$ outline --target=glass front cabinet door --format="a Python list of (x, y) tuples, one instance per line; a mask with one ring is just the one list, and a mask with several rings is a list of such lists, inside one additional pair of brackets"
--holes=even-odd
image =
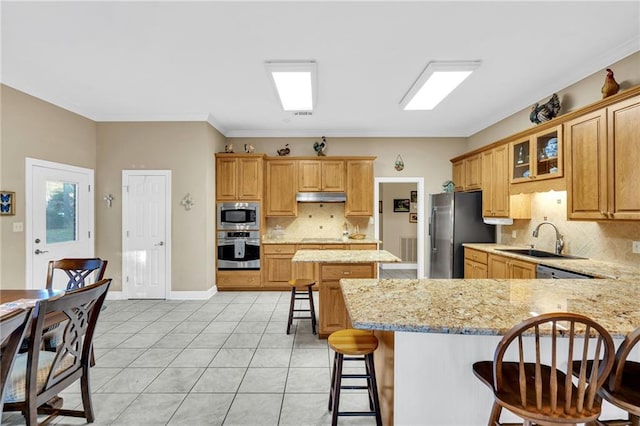
[(562, 144), (562, 126), (560, 125), (547, 130), (531, 135), (529, 138), (518, 140), (511, 143), (510, 157), (511, 159), (511, 183), (527, 182), (537, 180), (555, 178), (563, 176)]

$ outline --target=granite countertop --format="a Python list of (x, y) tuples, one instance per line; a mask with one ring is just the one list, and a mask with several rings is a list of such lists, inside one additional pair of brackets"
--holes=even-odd
[(591, 259), (541, 258), (536, 258), (498, 250), (501, 249), (528, 248), (530, 247), (518, 247), (499, 244), (487, 243), (464, 243), (462, 246), (478, 250), (527, 261), (538, 264), (549, 266), (593, 276), (599, 278), (605, 278), (635, 280), (640, 280), (640, 267), (636, 267)]
[(303, 238), (299, 237), (285, 237), (278, 239), (263, 237), (262, 242), (264, 244), (341, 244), (339, 245), (348, 244), (380, 244), (382, 241), (374, 239), (353, 239), (343, 240), (339, 238), (321, 238), (307, 237)]
[(583, 314), (597, 321), (616, 337), (621, 337), (640, 326), (640, 305), (637, 298), (640, 293), (640, 282), (633, 280), (522, 279), (518, 280), (498, 279), (424, 279), (416, 280), (402, 279), (388, 280), (366, 279), (341, 279), (340, 283), (347, 309), (354, 327), (364, 329), (434, 333), (481, 335), (503, 335), (514, 325), (537, 314), (562, 311)]
[(402, 260), (386, 250), (303, 250), (297, 250), (292, 259), (292, 262), (338, 263), (363, 263), (380, 262), (384, 263), (399, 262)]

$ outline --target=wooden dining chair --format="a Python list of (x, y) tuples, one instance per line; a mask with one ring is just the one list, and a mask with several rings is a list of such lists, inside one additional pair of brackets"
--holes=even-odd
[[(57, 416), (84, 417), (89, 424), (95, 420), (90, 390), (90, 360), (93, 336), (97, 322), (111, 279), (104, 279), (94, 284), (88, 285), (80, 289), (66, 292), (62, 297), (40, 301), (37, 306), (37, 314), (30, 328), (30, 342), (27, 354), (19, 354), (16, 358), (15, 365), (7, 384), (4, 411), (22, 411), (28, 425), (37, 425), (37, 414), (48, 415), (43, 423), (47, 423)], [(65, 323), (61, 342), (54, 352), (40, 350), (45, 317), (60, 316)], [(82, 399), (82, 410), (74, 410), (44, 406), (48, 401), (79, 379)]]
[(57, 270), (65, 271), (67, 278), (66, 290), (72, 290), (84, 287), (87, 283), (87, 279), (93, 272), (97, 273), (89, 283), (93, 283), (102, 280), (107, 266), (108, 261), (97, 258), (66, 258), (62, 259), (49, 261), (46, 282), (46, 289), (53, 289), (54, 273)]
[[(599, 391), (600, 396), (613, 405), (627, 412), (627, 419), (623, 420), (605, 420), (599, 419), (598, 422), (606, 425), (610, 424), (619, 426), (623, 425), (640, 426), (640, 362), (628, 360), (628, 358), (634, 348), (640, 341), (640, 328), (636, 328), (633, 332), (629, 333), (619, 347), (616, 353), (614, 364), (609, 377)], [(581, 373), (585, 364), (580, 361), (574, 361), (573, 366), (573, 375), (578, 377)], [(589, 360), (586, 364), (587, 371), (593, 367), (593, 360)]]
[(0, 349), (0, 412), (2, 411), (4, 399), (4, 391), (6, 383), (19, 350), (21, 342), (31, 319), (32, 307), (25, 309), (19, 309), (8, 313), (0, 317), (0, 334), (1, 340)]
[[(588, 317), (570, 313), (549, 313), (530, 318), (515, 326), (506, 333), (496, 348), (493, 361), (481, 361), (473, 364), (474, 374), (493, 391), (494, 401), (488, 425), (500, 424), (500, 416), (503, 408), (524, 419), (524, 424), (573, 424), (594, 422), (601, 412), (601, 400), (597, 394), (613, 366), (615, 349), (612, 337), (603, 327)], [(582, 371), (574, 384), (570, 371), (573, 359), (580, 359), (585, 363), (589, 357), (595, 359), (591, 369)], [(506, 354), (515, 361), (504, 360)], [(542, 363), (548, 358), (550, 365)]]

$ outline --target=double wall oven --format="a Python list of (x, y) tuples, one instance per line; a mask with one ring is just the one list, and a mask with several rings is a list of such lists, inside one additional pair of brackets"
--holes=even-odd
[(259, 203), (251, 202), (226, 202), (217, 204), (217, 252), (218, 270), (260, 270), (260, 208)]

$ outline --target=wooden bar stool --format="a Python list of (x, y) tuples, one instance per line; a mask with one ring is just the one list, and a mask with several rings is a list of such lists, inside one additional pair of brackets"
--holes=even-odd
[[(328, 408), (332, 413), (332, 426), (337, 425), (338, 416), (375, 416), (377, 425), (382, 426), (379, 398), (377, 391), (373, 354), (378, 345), (378, 339), (366, 330), (346, 329), (332, 333), (328, 339), (329, 345), (335, 352), (330, 394)], [(340, 389), (368, 389), (370, 411), (358, 412), (339, 412)], [(364, 361), (366, 374), (342, 374), (343, 361)], [(360, 386), (342, 385), (342, 378), (355, 379), (367, 379), (367, 386)]]
[[(311, 319), (312, 329), (313, 334), (316, 335), (316, 320), (312, 288), (316, 284), (315, 280), (303, 278), (301, 279), (290, 279), (288, 282), (291, 287), (291, 293), (290, 306), (287, 329), (287, 334), (290, 334), (290, 329), (294, 319)], [(309, 305), (309, 309), (295, 309), (295, 300), (308, 300)], [(310, 317), (299, 317), (301, 316), (294, 317), (294, 312), (310, 312)]]

